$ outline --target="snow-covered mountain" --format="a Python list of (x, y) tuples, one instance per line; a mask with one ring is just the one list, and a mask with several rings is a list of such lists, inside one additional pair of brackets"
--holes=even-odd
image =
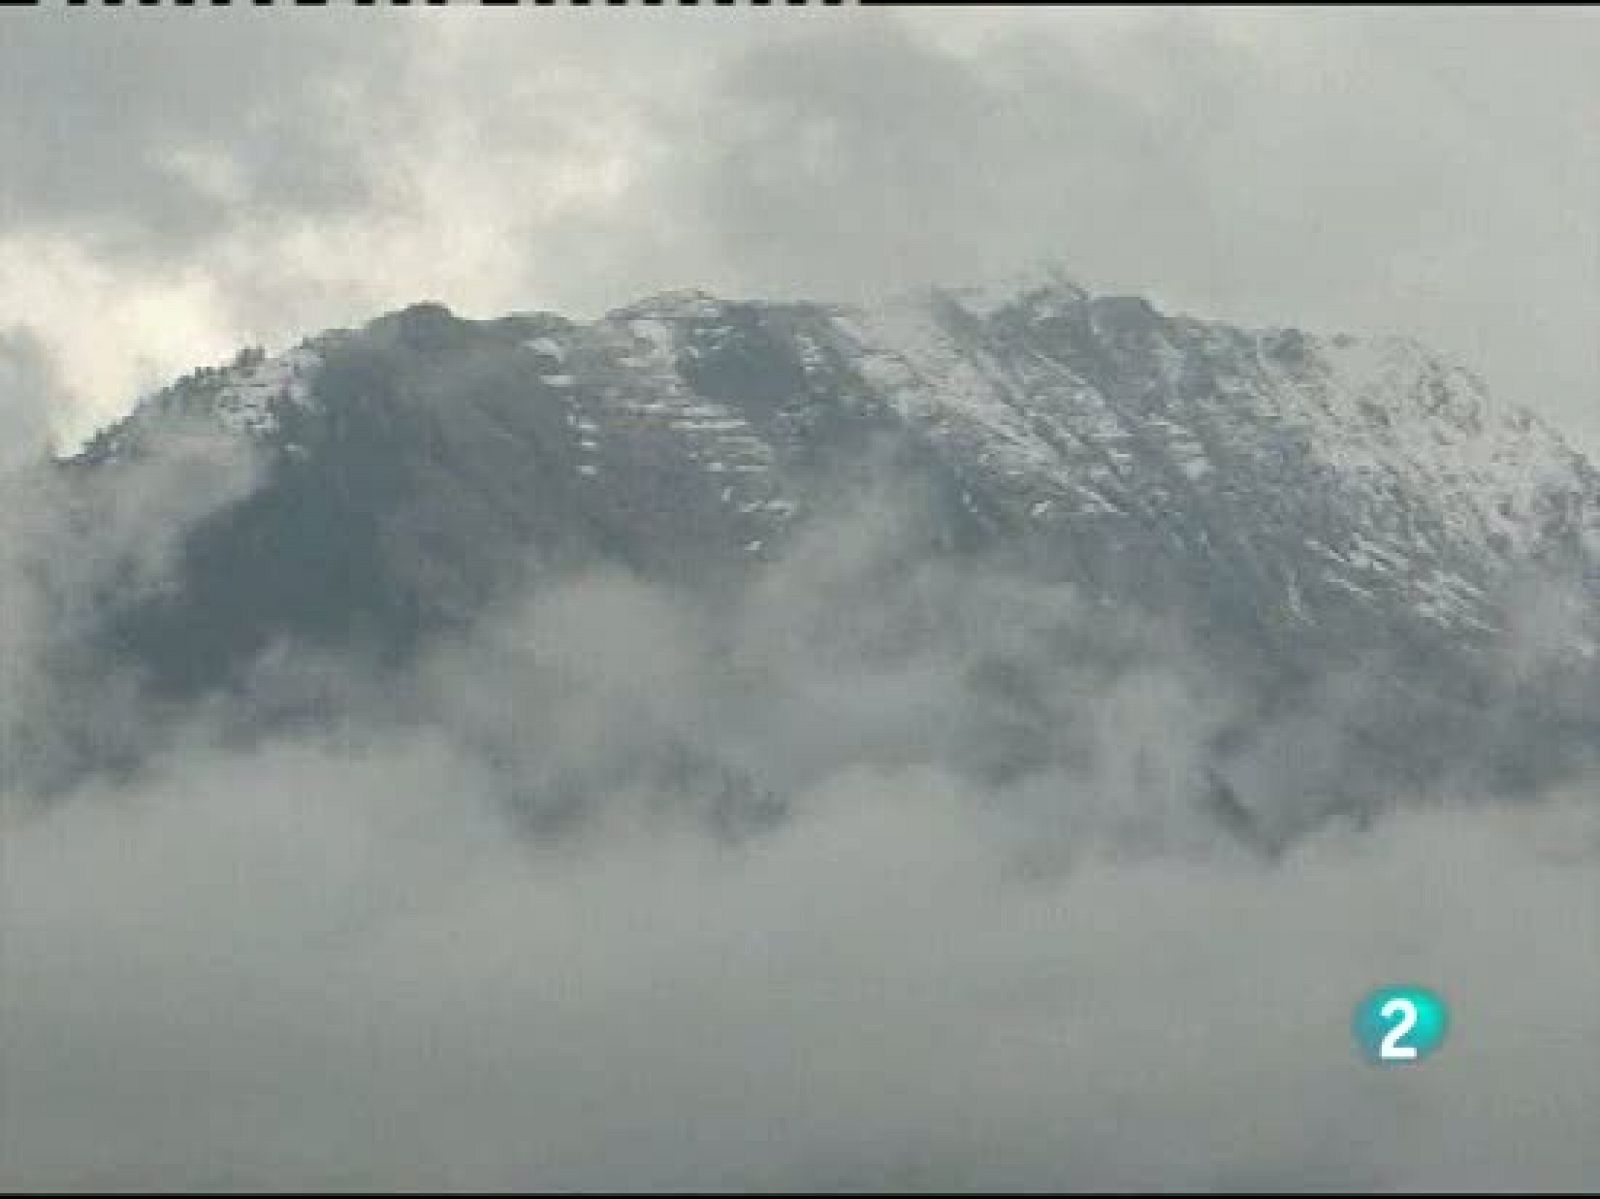
[[(170, 691), (216, 686), (274, 636), (369, 644), (404, 657), (430, 629), (469, 620), (504, 585), (600, 560), (687, 585), (738, 577), (774, 557), (810, 519), (861, 483), (891, 476), (917, 488), (928, 510), (926, 552), (972, 555), (1077, 584), (1104, 605), (1179, 618), (1202, 646), (1280, 699), (1283, 686), (1382, 660), (1396, 690), (1374, 738), (1411, 739), (1407, 718), (1429, 709), (1450, 753), (1482, 732), (1461, 714), (1509, 711), (1498, 690), (1532, 589), (1557, 598), (1565, 625), (1559, 669), (1584, 672), (1596, 649), (1585, 585), (1600, 554), (1600, 473), (1529, 411), (1493, 398), (1471, 373), (1409, 340), (1250, 329), (1161, 313), (1138, 297), (1096, 296), (1049, 270), (1009, 288), (933, 288), (875, 307), (729, 301), (695, 291), (654, 295), (587, 324), (540, 312), (472, 322), (425, 303), (267, 358), (255, 352), (179, 382), (97, 437), (68, 467), (111, 474), (180, 421), (195, 421), (260, 447), (267, 467), (261, 487), (191, 536), (180, 589), (120, 615), (114, 640)], [(1527, 759), (1551, 756), (1520, 732), (1506, 734)], [(1440, 707), (1416, 700), (1419, 678)]]
[[(1163, 567), (1236, 596), (1267, 622), (1315, 630), (1333, 621), (1408, 620), (1468, 640), (1502, 626), (1501, 588), (1521, 565), (1576, 566), (1600, 553), (1600, 473), (1528, 410), (1495, 401), (1472, 374), (1409, 340), (1313, 336), (1293, 330), (1254, 331), (1159, 313), (1135, 297), (1095, 297), (1061, 277), (1008, 294), (939, 288), (873, 309), (730, 302), (693, 291), (653, 296), (586, 325), (543, 314), (472, 323), (427, 304), (379, 320), (360, 333), (325, 334), (273, 359), (250, 354), (162, 393), (90, 444), (82, 460), (104, 462), (178, 410), (263, 443), (284, 467), (309, 458), (335, 467), (357, 429), (397, 451), (396, 468), (427, 459), (491, 490), (558, 492), (573, 516), (608, 528), (638, 552), (770, 554), (815, 502), (818, 468), (869, 433), (894, 435), (951, 484), (974, 525), (996, 535), (1031, 538), (1111, 570)], [(509, 511), (504, 523), (520, 528), (533, 515)], [(412, 509), (427, 488), (397, 498)]]

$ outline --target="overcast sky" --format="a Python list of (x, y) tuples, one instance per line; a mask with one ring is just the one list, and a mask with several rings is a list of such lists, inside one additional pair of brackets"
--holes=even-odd
[(77, 10), (8, 17), (0, 52), (0, 326), (16, 346), (23, 325), (55, 360), (58, 430), (69, 436), (125, 407), (139, 391), (251, 341), (275, 346), (424, 297), (472, 316), (547, 307), (587, 317), (661, 287), (698, 286), (728, 294), (846, 299), (925, 281), (983, 278), (1038, 259), (1057, 260), (1093, 288), (1144, 293), (1163, 307), (1263, 324), (1410, 332), (1464, 359), (1505, 395), (1549, 414), (1591, 452), (1600, 450), (1600, 138), (1600, 15), (1580, 8), (857, 11), (853, 10)]
[[(1600, 816), (1588, 778), (1541, 804), (1416, 806), (1359, 835), (1333, 826), (1269, 864), (1249, 860), (1188, 806), (1181, 787), (1232, 701), (1161, 638), (1128, 665), (1120, 624), (998, 574), (964, 571), (943, 591), (889, 589), (868, 505), (841, 528), (820, 527), (731, 612), (705, 613), (647, 585), (601, 578), (545, 594), (381, 687), (314, 661), (265, 659), (259, 694), (345, 695), (351, 718), (325, 736), (223, 750), (243, 724), (208, 706), (132, 780), (104, 780), (49, 810), (0, 778), (0, 1187), (848, 1187), (1578, 1189), (1600, 1177), (1596, 1119), (1600, 1055)], [(1163, 308), (1251, 323), (1410, 333), (1453, 353), (1600, 454), (1600, 15), (1574, 9), (830, 10), (74, 8), (0, 19), (0, 739), (38, 754), (119, 747), (145, 734), (131, 689), (61, 671), (106, 590), (163, 583), (186, 524), (253, 481), (245, 464), (202, 443), (78, 519), (29, 470), (44, 425), (69, 440), (189, 368), (428, 298), (478, 317), (541, 307), (589, 317), (661, 288), (851, 300), (924, 282), (981, 279), (1052, 259), (1098, 290), (1143, 293)], [(1086, 765), (987, 788), (940, 763), (1007, 714), (971, 699), (971, 665), (1022, 656), (1064, 630), (1120, 665), (1067, 673), (1034, 696)], [(761, 764), (792, 785), (793, 821), (738, 845), (695, 836), (650, 787), (604, 773), (663, 744)], [(1435, 981), (1453, 1004), (1450, 1046), (1422, 1072), (1369, 1070), (1349, 1045), (1350, 1006), (1375, 982)], [(507, 822), (506, 778), (544, 785), (546, 767), (598, 777), (594, 833), (544, 841)], [(1343, 691), (1270, 721), (1263, 777), (1334, 751)], [(397, 694), (426, 714), (421, 730), (390, 728)]]

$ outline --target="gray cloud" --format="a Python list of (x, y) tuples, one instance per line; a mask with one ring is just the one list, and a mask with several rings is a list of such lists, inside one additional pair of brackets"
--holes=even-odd
[(60, 386), (47, 350), (31, 333), (24, 329), (0, 331), (0, 477), (8, 476), (14, 469), (37, 462), (50, 450), (52, 409), (58, 401)]
[(851, 293), (935, 275), (958, 279), (1054, 254), (1101, 287), (1141, 292), (1194, 312), (1255, 322), (1419, 334), (1485, 370), (1509, 397), (1543, 408), (1592, 444), (1599, 367), (1592, 334), (1600, 295), (1600, 248), (1592, 212), (1600, 175), (1581, 117), (1600, 101), (1582, 64), (1600, 47), (1600, 26), (1586, 14), (1546, 12), (1518, 27), (1506, 13), (1465, 13), (1446, 39), (1415, 16), (1320, 12), (1250, 28), (1250, 38), (1228, 37), (1228, 22), (1189, 15), (1153, 23), (1105, 52), (1066, 17), (1023, 21), (975, 53), (935, 47), (908, 28), (833, 33), (761, 47), (725, 70), (713, 109), (725, 113), (698, 185), (698, 205), (738, 262), (765, 287)]
[[(235, 713), (206, 709), (136, 771), (40, 806), (10, 784), (0, 888), (0, 1185), (50, 1187), (832, 1188), (1579, 1188), (1600, 1164), (1593, 1141), (1600, 824), (1587, 788), (1520, 804), (1402, 804), (1367, 830), (1330, 825), (1271, 864), (1232, 845), (1183, 797), (1195, 750), (1230, 710), (1171, 636), (1080, 605), (1069, 591), (990, 573), (908, 569), (884, 558), (915, 518), (889, 497), (802, 542), (757, 588), (719, 606), (617, 575), (582, 578), (510, 605), (463, 641), (439, 646), (411, 677), (365, 680), (287, 651), (265, 665), (245, 706), (313, 692), (335, 700), (314, 731), (240, 740)], [(1438, 986), (1455, 1007), (1452, 1041), (1418, 1072), (1381, 1072), (1359, 1061), (1349, 1040), (1350, 1007), (1372, 985), (1409, 978)], [(717, 804), (723, 767), (747, 767), (784, 794), (787, 818), (728, 823)], [(1044, 708), (1047, 745), (1009, 743), (1017, 703)], [(127, 545), (182, 527), (193, 506), (121, 527)], [(1285, 730), (1279, 783), (1320, 732)], [(1074, 669), (1016, 675), (1014, 666), (1070, 651)], [(34, 609), (36, 629), (59, 628), (58, 613)]]
[[(0, 813), (8, 806), (31, 807), (35, 792), (74, 778), (86, 760), (101, 765), (132, 760), (151, 735), (151, 713), (125, 671), (104, 669), (96, 636), (112, 600), (122, 602), (170, 587), (184, 535), (195, 523), (256, 486), (258, 462), (243, 444), (219, 433), (180, 428), (151, 440), (147, 457), (110, 468), (99, 478), (71, 483), (38, 456), (0, 457)], [(0, 425), (0, 437), (18, 437), (20, 445), (42, 449), (41, 420), (19, 417), (31, 395), (35, 400), (50, 395), (49, 374), (25, 339), (12, 338), (21, 351), (0, 362), (0, 408), (15, 426)]]
[[(60, 13), (26, 24), (1, 50), (7, 163), (0, 259), (14, 262), (0, 301), (38, 329), (97, 413), (116, 411), (138, 388), (248, 340), (280, 341), (427, 296), (479, 313), (546, 305), (589, 313), (665, 285), (844, 298), (930, 278), (961, 279), (1048, 256), (1108, 290), (1140, 291), (1179, 309), (1254, 322), (1417, 333), (1484, 370), (1503, 393), (1548, 412), (1592, 448), (1600, 443), (1594, 327), (1599, 265), (1593, 211), (1600, 166), (1587, 134), (1600, 23), (1580, 10), (1484, 10), (1435, 19), (1387, 11), (1070, 13), (1012, 13), (983, 23), (878, 14), (743, 14), (671, 24), (617, 13), (469, 22), (454, 14), (243, 14), (225, 24), (160, 13), (85, 27)], [(96, 316), (112, 294), (150, 315), (124, 329)]]
[[(848, 771), (813, 793), (788, 831), (736, 847), (638, 829), (550, 852), (517, 847), (478, 770), (432, 740), (337, 753), (294, 747), (174, 763), (138, 791), (87, 797), (9, 834), (0, 918), (7, 953), (2, 1179), (6, 1185), (582, 1187), (1010, 1187), (1567, 1188), (1592, 1178), (1597, 972), (1594, 807), (1553, 800), (1541, 809), (1392, 818), (1360, 842), (1332, 837), (1305, 846), (1277, 869), (1217, 860), (1130, 859), (1102, 846), (1066, 874), (1020, 879), (1012, 868), (1023, 835), (945, 776), (924, 770)], [(1457, 1023), (1443, 1054), (1414, 1074), (1381, 1073), (1357, 1060), (1347, 1039), (1349, 1007), (1372, 984), (1419, 977), (1445, 989)]]
[(317, 215), (375, 203), (373, 158), (386, 107), (380, 85), (403, 87), (405, 59), (398, 26), (378, 20), (353, 24), (353, 13), (330, 12), (321, 21), (289, 24), (260, 13), (243, 13), (223, 23), (162, 11), (85, 23), (66, 13), (51, 14), (11, 29), (4, 46), (0, 98), (9, 122), (1, 136), (8, 164), (0, 195), (9, 233), (39, 227), (91, 239), (97, 249), (155, 259), (184, 259), (206, 251), (211, 240), (231, 226), (285, 211)]

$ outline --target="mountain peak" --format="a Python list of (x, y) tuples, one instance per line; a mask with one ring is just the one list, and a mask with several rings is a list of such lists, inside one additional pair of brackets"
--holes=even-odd
[(422, 301), (379, 317), (368, 324), (368, 332), (380, 339), (393, 339), (411, 349), (425, 352), (445, 348), (460, 341), (468, 332), (472, 322), (459, 317), (445, 304), (435, 301)]
[(686, 288), (661, 291), (607, 312), (608, 319), (623, 320), (640, 318), (651, 319), (692, 319), (718, 316), (730, 303), (701, 289)]
[(936, 283), (922, 290), (955, 303), (972, 316), (986, 317), (1007, 308), (1046, 298), (1080, 304), (1089, 298), (1090, 292), (1061, 264), (1048, 260), (985, 275), (980, 275), (960, 281), (948, 281)]

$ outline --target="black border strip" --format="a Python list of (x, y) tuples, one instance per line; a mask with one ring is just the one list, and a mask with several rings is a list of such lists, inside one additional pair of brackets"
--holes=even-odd
[[(609, 8), (636, 5), (655, 7), (670, 5), (676, 7), (769, 7), (780, 2), (791, 7), (815, 6), (842, 7), (847, 0), (343, 0), (343, 6), (368, 7), (409, 7), (416, 4), (437, 8), (451, 3), (484, 7), (519, 7), (523, 6), (552, 7), (590, 7), (599, 3)], [(69, 7), (158, 7), (163, 6), (190, 7), (229, 7), (236, 3), (253, 7), (328, 7), (337, 0), (64, 0)], [(941, 0), (849, 0), (859, 6), (909, 3), (935, 3)], [(0, 0), (0, 7), (40, 7), (44, 0)]]

